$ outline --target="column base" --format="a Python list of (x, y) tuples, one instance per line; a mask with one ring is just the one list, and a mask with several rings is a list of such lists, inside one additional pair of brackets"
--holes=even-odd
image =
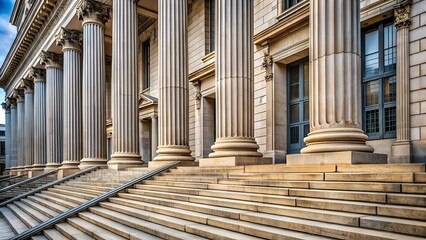
[(32, 170), (28, 172), (28, 177), (30, 178), (40, 175), (44, 173), (44, 168), (42, 169), (32, 169)]
[(211, 148), (214, 152), (209, 154), (209, 158), (237, 157), (263, 157), (262, 153), (258, 152), (259, 147), (254, 138), (217, 138), (215, 144)]
[(62, 165), (59, 163), (47, 163), (45, 168), (44, 169), (45, 173), (46, 172), (57, 169)]
[[(176, 161), (151, 161), (149, 162), (148, 163), (148, 168), (153, 168), (153, 169), (161, 167), (169, 164), (174, 162)], [(180, 166), (186, 166), (199, 167), (198, 162), (192, 161), (180, 161), (179, 167)]]
[(164, 146), (159, 146), (157, 150), (157, 155), (154, 159), (154, 163), (156, 161), (167, 161), (171, 162), (176, 161), (182, 161), (180, 162), (187, 161), (193, 161), (196, 159), (195, 158), (191, 156), (191, 151), (188, 146), (174, 145), (162, 145)]
[(141, 167), (144, 163), (141, 158), (142, 157), (138, 154), (137, 154), (116, 153), (112, 154), (111, 159), (107, 164), (109, 169), (122, 170), (124, 170), (128, 168)]
[(343, 151), (341, 152), (332, 152), (318, 153), (296, 154), (291, 154), (287, 155), (287, 165), (316, 165), (339, 164), (387, 164), (387, 154), (368, 153), (364, 152), (348, 151)]
[(231, 157), (226, 157), (208, 158), (200, 159), (199, 162), (199, 166), (202, 167), (209, 167), (228, 166), (232, 166), (253, 165), (259, 165), (272, 164), (272, 158), (258, 157), (248, 157), (235, 156)]
[(66, 169), (59, 168), (57, 175), (57, 179), (61, 179), (68, 176), (78, 172), (81, 170), (77, 167), (78, 168), (64, 168)]
[(15, 175), (13, 176), (18, 175), (18, 171), (17, 171), (16, 167), (12, 168), (11, 167), (10, 174), (11, 175)]
[(287, 153), (286, 151), (278, 150), (271, 150), (263, 153), (263, 157), (267, 158), (271, 158), (274, 165), (275, 164), (286, 163), (286, 157)]
[(83, 158), (78, 166), (80, 170), (86, 169), (91, 167), (96, 166), (107, 167), (107, 165), (108, 159), (94, 158)]
[(411, 141), (396, 141), (392, 146), (391, 150), (391, 154), (390, 158), (389, 163), (410, 163), (412, 158), (412, 146)]

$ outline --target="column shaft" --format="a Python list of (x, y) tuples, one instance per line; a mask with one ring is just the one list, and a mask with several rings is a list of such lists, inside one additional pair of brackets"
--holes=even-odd
[(216, 60), (216, 133), (217, 137), (215, 143), (212, 147), (213, 153), (209, 154), (210, 158), (221, 157), (262, 157), (261, 153), (257, 152), (258, 146), (254, 138), (254, 94), (253, 71), (253, 0), (237, 0), (233, 1), (223, 0), (216, 1), (217, 16), (216, 33), (217, 33)]
[(350, 0), (346, 1), (334, 0), (325, 1), (319, 0), (312, 0), (310, 6), (310, 66), (311, 70), (310, 81), (310, 121), (311, 133), (305, 138), (306, 148), (302, 149), (303, 153), (350, 151), (373, 152), (373, 148), (365, 144), (367, 137), (361, 128), (361, 80), (360, 57), (360, 19), (359, 0)]
[(33, 102), (34, 98), (33, 91), (33, 83), (29, 81), (25, 81), (25, 118), (24, 123), (25, 127), (24, 134), (25, 162), (25, 166), (26, 170), (31, 170), (32, 166), (34, 163), (34, 106)]
[(6, 137), (5, 146), (5, 156), (6, 154), (5, 163), (5, 168), (6, 170), (10, 170), (11, 166), (10, 157), (11, 151), (10, 141), (11, 143), (11, 112), (10, 108), (9, 103), (3, 104), (3, 106), (5, 112), (5, 118), (6, 124), (5, 139)]
[(113, 137), (113, 153), (110, 161), (108, 162), (109, 168), (120, 169), (142, 165), (141, 157), (139, 153), (139, 117), (137, 65), (137, 38), (138, 34), (137, 29), (138, 25), (137, 16), (137, 2), (133, 0), (113, 1), (113, 16), (112, 57), (112, 75), (112, 88), (113, 94), (112, 99)]
[(158, 147), (158, 116), (155, 115), (151, 117), (151, 158), (150, 160), (154, 159), (157, 156), (156, 151)]
[(21, 96), (17, 98), (17, 150), (17, 155), (18, 163), (17, 167), (19, 171), (23, 170), (25, 165), (25, 139), (24, 135), (25, 123), (25, 105), (24, 98), (25, 97)]
[(160, 0), (159, 5), (159, 108), (159, 146), (157, 151), (157, 155), (154, 160), (159, 161), (193, 161), (189, 147), (189, 118), (188, 73), (188, 61), (187, 57), (188, 53), (187, 42), (187, 0), (181, 0), (172, 1), (166, 0)]
[(46, 164), (47, 159), (46, 146), (46, 85), (44, 75), (34, 79), (34, 85), (34, 160), (33, 171), (37, 170), (39, 171), (43, 170)]
[(11, 112), (11, 122), (10, 120), (11, 126), (11, 132), (10, 137), (11, 135), (10, 148), (10, 160), (11, 166), (10, 164), (11, 169), (15, 169), (18, 165), (17, 156), (17, 142), (18, 130), (17, 132), (18, 127), (17, 120), (18, 120), (17, 115), (17, 108), (15, 100), (14, 101), (10, 106)]

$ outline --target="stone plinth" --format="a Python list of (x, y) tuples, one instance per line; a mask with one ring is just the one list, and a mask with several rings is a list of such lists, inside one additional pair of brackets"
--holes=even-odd
[(317, 165), (340, 164), (387, 164), (387, 154), (379, 154), (362, 152), (350, 151), (343, 151), (341, 152), (335, 152), (317, 153), (295, 154), (291, 154), (286, 157), (287, 161), (287, 165)]
[(228, 166), (234, 166), (251, 165), (272, 164), (272, 158), (256, 157), (255, 157), (233, 156), (235, 157), (224, 157), (210, 158), (200, 159), (199, 162), (199, 166), (202, 167), (207, 167)]
[(58, 172), (57, 173), (57, 179), (61, 179), (68, 176), (78, 172), (81, 170), (78, 168), (59, 168)]

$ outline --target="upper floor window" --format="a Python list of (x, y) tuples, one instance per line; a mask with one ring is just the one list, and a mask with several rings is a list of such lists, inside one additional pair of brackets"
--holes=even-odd
[(304, 1), (302, 0), (283, 0), (283, 11), (288, 9), (298, 4), (298, 3)]
[(209, 36), (209, 52), (211, 52), (215, 51), (215, 0), (209, 0), (209, 29), (210, 27)]
[(143, 64), (142, 73), (142, 90), (144, 90), (150, 87), (150, 41), (148, 38), (148, 40), (142, 43), (142, 60)]
[(0, 131), (0, 136), (5, 136), (5, 131)]
[(6, 155), (5, 148), (5, 142), (0, 142), (0, 156), (5, 156)]
[(364, 30), (362, 38), (363, 48), (362, 56), (363, 76), (362, 84), (363, 88), (363, 105), (364, 109), (363, 120), (364, 129), (370, 140), (390, 138), (395, 138), (396, 134), (396, 42), (396, 30), (392, 22), (387, 23), (381, 23), (370, 28)]

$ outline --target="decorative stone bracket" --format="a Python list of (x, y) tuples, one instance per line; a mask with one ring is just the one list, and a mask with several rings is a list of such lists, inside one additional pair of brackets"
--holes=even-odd
[(262, 65), (262, 68), (265, 69), (265, 81), (269, 81), (273, 80), (273, 58), (270, 54), (269, 44), (266, 44), (263, 49), (264, 57)]

